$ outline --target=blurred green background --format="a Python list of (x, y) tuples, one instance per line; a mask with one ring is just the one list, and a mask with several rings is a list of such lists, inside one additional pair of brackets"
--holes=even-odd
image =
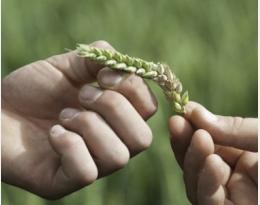
[[(198, 101), (216, 113), (226, 115), (235, 115), (257, 117), (257, 0), (246, 1), (242, 0), (162, 0), (158, 1), (140, 0), (112, 0), (108, 1), (92, 0), (67, 1), (61, 0), (29, 0), (25, 1), (13, 0), (2, 0), (2, 78), (9, 73), (23, 65), (56, 54), (64, 52), (64, 48), (74, 48), (77, 42), (88, 43), (100, 39), (110, 42), (114, 47), (120, 51), (149, 60), (166, 62), (172, 66), (174, 71), (189, 91), (192, 100)], [(135, 158), (123, 169), (106, 178), (97, 181), (92, 185), (55, 202), (47, 201), (25, 191), (2, 183), (2, 204), (7, 205), (43, 205), (95, 204), (93, 205), (146, 204), (172, 204), (185, 205), (189, 203), (186, 197), (181, 171), (177, 164), (170, 148), (167, 126), (167, 119), (171, 114), (171, 110), (159, 88), (153, 84), (148, 83), (153, 87), (159, 102), (159, 108), (157, 113), (149, 122), (154, 134), (154, 142), (150, 149)]]

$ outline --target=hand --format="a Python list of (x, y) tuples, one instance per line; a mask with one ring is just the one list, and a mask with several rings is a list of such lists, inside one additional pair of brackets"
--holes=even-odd
[(186, 187), (187, 195), (192, 204), (207, 205), (252, 205), (257, 204), (257, 171), (258, 163), (257, 152), (257, 119), (248, 118), (216, 116), (197, 103), (190, 102), (187, 106), (187, 112), (184, 117), (176, 116), (171, 117), (169, 121), (169, 125), (171, 136), (171, 143), (176, 159), (183, 170), (185, 183)]
[[(156, 111), (156, 104), (155, 99), (142, 79), (135, 75), (122, 72), (116, 72), (76, 56), (75, 51), (55, 56), (45, 60), (41, 60), (25, 66), (12, 73), (3, 80), (2, 85), (2, 179), (7, 183), (15, 185), (47, 198), (56, 199), (83, 187), (93, 182), (98, 178), (112, 173), (127, 164), (129, 157), (133, 156), (147, 148), (152, 142), (152, 133), (145, 121)], [(92, 44), (92, 46), (113, 49), (107, 42), (99, 41)], [(100, 88), (88, 84), (98, 80)]]

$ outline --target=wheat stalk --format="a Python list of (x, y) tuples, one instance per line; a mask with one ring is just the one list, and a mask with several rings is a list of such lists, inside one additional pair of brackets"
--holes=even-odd
[(135, 74), (143, 78), (150, 79), (156, 82), (163, 90), (167, 98), (173, 105), (173, 110), (177, 113), (181, 114), (185, 113), (184, 107), (189, 100), (188, 93), (187, 91), (182, 94), (182, 85), (178, 78), (176, 77), (167, 64), (148, 62), (138, 58), (128, 56), (115, 51), (93, 47), (83, 44), (78, 44), (76, 50), (78, 57), (84, 57), (101, 64), (111, 68), (112, 69), (124, 71)]

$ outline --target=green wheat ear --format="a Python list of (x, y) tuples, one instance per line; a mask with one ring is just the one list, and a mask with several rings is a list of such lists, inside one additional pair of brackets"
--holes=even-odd
[(156, 82), (163, 90), (167, 98), (171, 102), (174, 112), (181, 114), (185, 113), (185, 109), (184, 106), (188, 103), (189, 99), (188, 93), (187, 91), (182, 94), (182, 85), (178, 78), (174, 74), (171, 70), (169, 66), (166, 64), (150, 62), (137, 58), (128, 56), (115, 51), (93, 47), (83, 44), (77, 44), (76, 52), (79, 57), (84, 57), (101, 64), (111, 68), (111, 69), (134, 73), (139, 76), (143, 78), (150, 79)]

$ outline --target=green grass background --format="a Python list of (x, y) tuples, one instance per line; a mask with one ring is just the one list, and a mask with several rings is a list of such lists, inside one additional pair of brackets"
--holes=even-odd
[[(172, 66), (175, 72), (189, 91), (191, 99), (199, 102), (217, 114), (257, 117), (257, 0), (246, 1), (242, 0), (169, 0), (151, 1), (145, 0), (112, 0), (108, 1), (94, 0), (79, 0), (75, 1), (53, 0), (2, 0), (2, 77), (23, 65), (56, 54), (64, 52), (64, 48), (74, 48), (77, 42), (88, 43), (100, 39), (108, 41), (118, 50), (129, 54), (150, 60), (166, 62)], [(50, 205), (91, 204), (96, 205), (143, 204), (162, 204), (167, 205), (172, 204), (185, 205), (189, 203), (186, 197), (181, 171), (177, 164), (170, 148), (167, 127), (167, 119), (171, 114), (171, 110), (159, 88), (151, 83), (159, 102), (159, 108), (157, 113), (149, 122), (154, 134), (154, 142), (150, 149), (136, 157), (122, 170), (96, 182), (92, 185), (55, 202), (47, 201), (25, 191), (2, 183), (2, 204), (7, 205)]]

